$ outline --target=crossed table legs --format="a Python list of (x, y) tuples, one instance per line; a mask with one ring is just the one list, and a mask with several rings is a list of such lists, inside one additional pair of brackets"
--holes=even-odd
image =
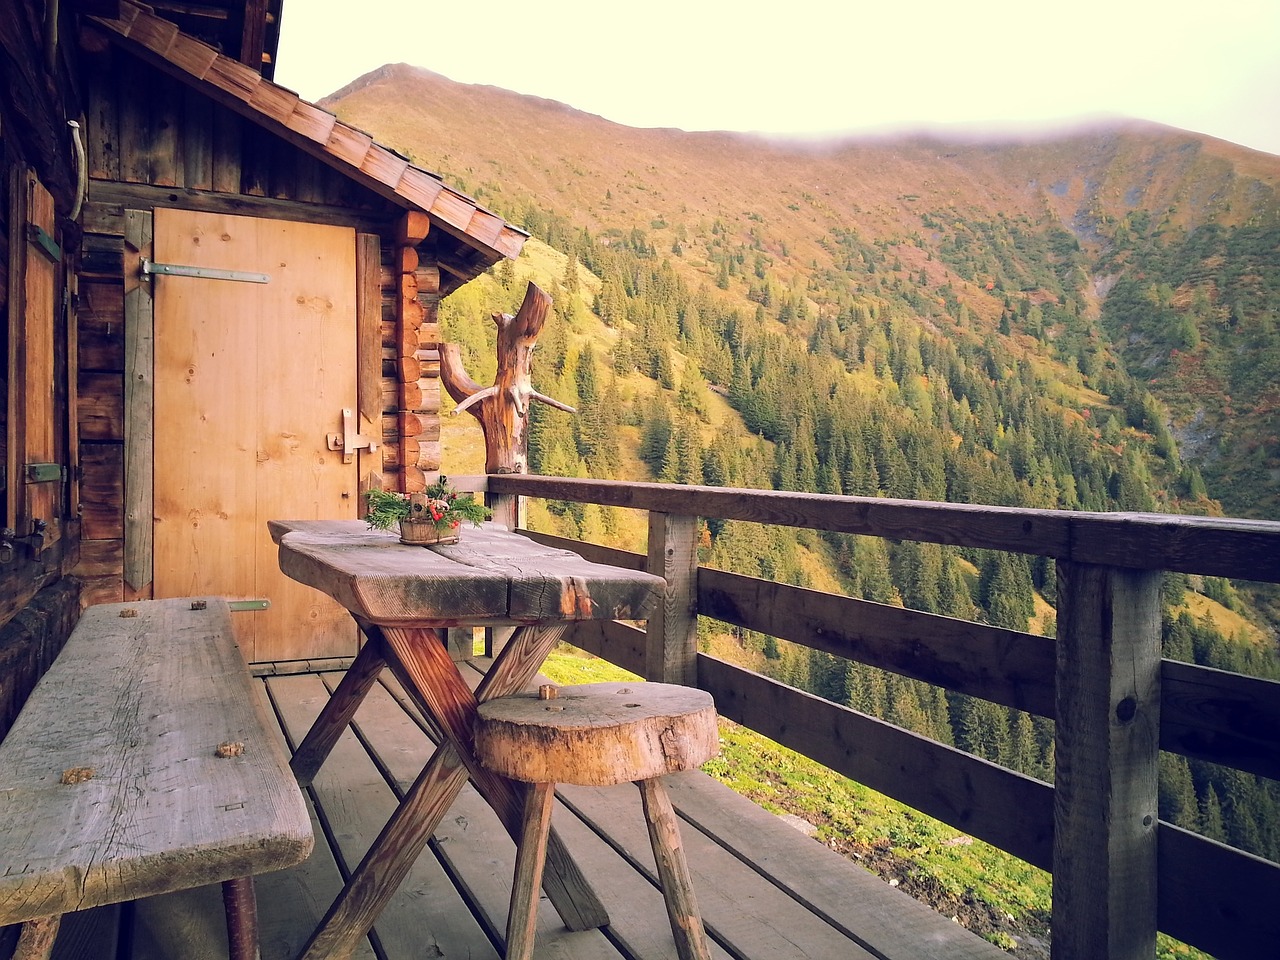
[[(475, 693), (471, 693), (434, 627), (382, 627), (359, 623), (368, 640), (292, 758), (291, 766), (301, 786), (308, 785), (386, 664), (425, 715), (440, 728), (441, 743), (343, 889), (305, 948), (301, 960), (331, 960), (348, 957), (361, 938), (365, 936), (420, 854), (434, 830), (469, 778), (514, 838), (520, 837), (523, 787), (481, 768), (472, 751), (472, 727), (478, 702), (518, 692), (530, 682), (568, 625), (561, 623), (521, 627), (501, 651)], [(608, 924), (607, 913), (553, 830), (549, 843), (543, 888), (567, 926), (575, 931)]]

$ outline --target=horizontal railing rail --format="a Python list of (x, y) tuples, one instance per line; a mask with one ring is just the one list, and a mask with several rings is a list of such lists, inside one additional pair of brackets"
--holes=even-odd
[[(698, 578), (698, 614), (1049, 719), (1055, 716), (1054, 681), (1056, 646), (1051, 638), (701, 567)], [(1164, 658), (1161, 665), (1160, 748), (1166, 751), (1225, 765), (1280, 780), (1280, 683)], [(646, 557), (637, 553), (541, 534), (529, 534), (542, 542), (582, 552), (589, 560), (642, 570)]]
[(759, 490), (518, 475), (490, 475), (487, 486), (491, 493), (590, 503), (678, 515), (734, 520), (1046, 556), (1065, 561), (1130, 569), (1172, 571), (1280, 583), (1280, 522), (1138, 513), (1077, 512)]
[[(492, 474), (486, 488), (499, 498), (525, 496), (639, 509), (651, 513), (647, 555), (531, 532), (536, 539), (576, 550), (591, 560), (687, 577), (687, 611), (1057, 721), (1056, 782), (1053, 786), (703, 653), (690, 653), (685, 679), (713, 693), (721, 713), (856, 780), (1044, 869), (1054, 871), (1054, 957), (1143, 957), (1156, 928), (1222, 958), (1255, 956), (1259, 945), (1280, 941), (1280, 913), (1265, 905), (1280, 902), (1280, 866), (1161, 821), (1155, 829), (1155, 760), (1160, 749), (1280, 779), (1280, 683), (1160, 658), (1158, 591), (1161, 570), (1280, 583), (1280, 523), (1146, 514), (1077, 513), (777, 492)], [(729, 519), (1054, 557), (1059, 573), (1059, 640), (700, 567), (688, 539), (696, 525), (670, 523), (678, 517)], [(666, 609), (647, 629), (600, 621), (577, 630), (572, 642), (643, 676), (668, 679), (682, 661), (669, 647), (693, 642), (670, 628), (680, 610)]]

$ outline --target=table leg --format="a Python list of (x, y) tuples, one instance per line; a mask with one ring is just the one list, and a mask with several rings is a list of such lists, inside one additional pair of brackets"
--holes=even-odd
[[(499, 655), (474, 694), (470, 691), (442, 644), (428, 630), (382, 627), (386, 662), (422, 710), (440, 724), (445, 735), (455, 744), (478, 792), (495, 811), (514, 840), (520, 840), (523, 796), (513, 783), (483, 768), (473, 756), (472, 731), (478, 703), (486, 699), (513, 694), (525, 688), (566, 630), (566, 623), (521, 628)], [(607, 912), (553, 828), (549, 842), (543, 888), (569, 930), (584, 930), (608, 924)]]
[(446, 740), (435, 752), (334, 902), (304, 950), (300, 960), (347, 960), (359, 942), (369, 931), (421, 853), (434, 830), (467, 782), (467, 769), (454, 745)]
[(367, 640), (292, 757), (290, 766), (300, 786), (308, 786), (348, 725), (385, 664), (380, 639), (366, 629)]

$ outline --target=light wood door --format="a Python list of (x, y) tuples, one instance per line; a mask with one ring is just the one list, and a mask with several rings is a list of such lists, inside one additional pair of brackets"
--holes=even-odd
[(342, 453), (327, 449), (327, 434), (340, 431), (342, 408), (356, 409), (355, 236), (348, 228), (159, 209), (154, 222), (154, 261), (269, 275), (269, 283), (155, 275), (154, 590), (155, 598), (208, 594), (271, 601), (268, 611), (236, 613), (237, 636), (249, 661), (264, 661), (353, 655), (357, 636), (351, 619), (334, 601), (281, 575), (267, 520), (294, 518), (354, 518), (357, 513), (359, 457), (344, 465)]

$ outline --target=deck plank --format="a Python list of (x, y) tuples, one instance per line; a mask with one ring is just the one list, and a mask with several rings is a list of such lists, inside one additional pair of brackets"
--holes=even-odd
[[(872, 960), (872, 956), (839, 930), (800, 904), (698, 832), (686, 826), (680, 830), (699, 908), (708, 936), (738, 957), (768, 956), (773, 960), (827, 960)], [(559, 805), (567, 809), (616, 850), (629, 866), (654, 884), (658, 880), (639, 794), (628, 782), (616, 787), (557, 786)], [(478, 658), (467, 665), (468, 682), (476, 683), (490, 660)]]
[[(873, 960), (873, 956), (746, 866), (700, 832), (687, 827), (682, 830), (682, 840), (700, 911), (708, 934), (738, 956), (768, 956), (772, 960)], [(649, 877), (655, 870), (639, 794), (629, 783), (611, 787), (587, 787), (562, 784), (556, 790), (562, 800)]]
[[(600, 897), (610, 915), (609, 938), (617, 943), (623, 955), (640, 960), (677, 960), (675, 943), (670, 931), (661, 892), (567, 808), (558, 803), (553, 814), (553, 821), (565, 844)], [(416, 713), (411, 702), (389, 674), (385, 674), (385, 695), (403, 709)], [(717, 944), (711, 943), (711, 955), (718, 960), (731, 960), (731, 955)]]
[[(388, 957), (436, 956), (441, 958), (496, 957), (496, 953), (445, 871), (433, 856), (420, 856), (373, 930)], [(343, 734), (313, 782), (312, 789), (328, 828), (326, 835), (336, 840), (339, 856), (349, 872), (356, 867), (399, 802), (360, 741), (349, 729)], [(330, 695), (320, 677), (312, 675), (269, 678), (267, 682), (292, 742), (299, 742)]]
[[(326, 909), (342, 888), (343, 878), (329, 845), (319, 841), (325, 835), (309, 797), (308, 806), (317, 843), (311, 857), (295, 869), (261, 876), (257, 882), (262, 960), (292, 960), (300, 954), (311, 933), (319, 923)], [(254, 685), (268, 715), (279, 721), (264, 682)], [(374, 960), (374, 952), (366, 939), (358, 947), (352, 958)], [(280, 745), (287, 756), (292, 746), (286, 741), (283, 729), (277, 728)]]
[[(715, 960), (951, 960), (998, 960), (1004, 953), (699, 772), (668, 777)], [(425, 955), (498, 960), (514, 866), (514, 846), (485, 801), (468, 785), (438, 828), (426, 851), (374, 929), (384, 960), (414, 960)], [(610, 912), (611, 924), (602, 931), (569, 932), (544, 897), (539, 908), (537, 960), (676, 960), (637, 793), (629, 784), (607, 788), (561, 786), (554, 815), (557, 831)], [(334, 836), (343, 863), (357, 863), (434, 747), (417, 709), (385, 670), (318, 776), (311, 794), (319, 803), (316, 840)], [(341, 887), (341, 874), (329, 842), (318, 842), (311, 858), (300, 866), (258, 878), (264, 960), (293, 960)], [(140, 929), (134, 960), (206, 960), (225, 942), (219, 890), (215, 885), (179, 898), (158, 898), (139, 905)], [(284, 735), (296, 742), (337, 684), (340, 672), (265, 677), (254, 686), (264, 702), (269, 692)], [(366, 938), (355, 955), (361, 960), (375, 960), (374, 948)], [(473, 685), (487, 663), (462, 668)]]
[[(445, 863), (464, 896), (477, 909), (479, 922), (500, 940), (504, 937), (514, 866), (515, 848), (502, 824), (471, 785), (466, 786), (439, 826), (428, 848)], [(420, 773), (435, 745), (383, 685), (375, 684), (352, 722), (403, 792)], [(600, 930), (569, 932), (545, 898), (538, 911), (538, 956), (562, 957), (566, 960), (601, 960), (618, 954)], [(384, 672), (384, 680), (393, 683), (388, 672)], [(336, 675), (329, 682), (336, 686)]]
[[(737, 956), (803, 960), (871, 960), (871, 956), (841, 932), (811, 912), (695, 830), (684, 829), (682, 837), (699, 907), (709, 936)], [(634, 870), (638, 870), (651, 882), (656, 882), (656, 872), (638, 791), (630, 784), (608, 787), (582, 787), (563, 784), (556, 789), (561, 802), (621, 854)], [(474, 684), (487, 662), (478, 659), (464, 668), (464, 676)]]
[(668, 791), (679, 815), (745, 863), (884, 960), (999, 960), (1008, 954), (921, 903), (888, 886), (875, 875), (786, 824), (745, 797), (738, 795), (701, 772), (690, 771), (667, 778)]

